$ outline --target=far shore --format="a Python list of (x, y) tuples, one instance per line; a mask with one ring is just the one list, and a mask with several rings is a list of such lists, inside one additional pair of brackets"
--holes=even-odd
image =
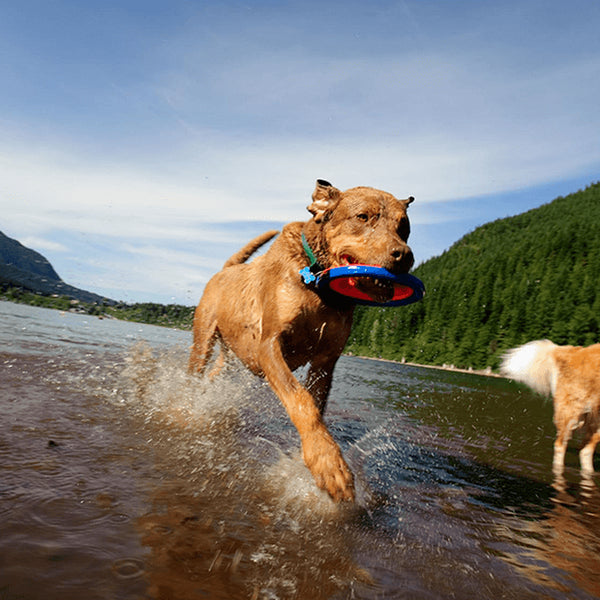
[(479, 375), (488, 377), (503, 378), (503, 376), (493, 371), (491, 367), (481, 370), (470, 368), (459, 368), (452, 365), (429, 365), (403, 361), (399, 361), (388, 359), (351, 354), (345, 354), (345, 356), (354, 357), (369, 360), (392, 363), (394, 364), (411, 366), (415, 367), (448, 371), (462, 373)]

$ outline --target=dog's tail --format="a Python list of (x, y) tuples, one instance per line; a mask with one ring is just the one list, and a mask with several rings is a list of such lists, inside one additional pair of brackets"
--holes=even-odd
[(272, 230), (262, 234), (255, 238), (247, 244), (240, 250), (228, 259), (225, 263), (223, 267), (224, 268), (234, 265), (243, 263), (255, 252), (279, 233), (277, 230)]
[(544, 395), (554, 394), (558, 375), (558, 368), (554, 356), (554, 352), (557, 346), (549, 340), (540, 340), (531, 342), (508, 351), (503, 355), (500, 370), (502, 374), (527, 385), (537, 392)]

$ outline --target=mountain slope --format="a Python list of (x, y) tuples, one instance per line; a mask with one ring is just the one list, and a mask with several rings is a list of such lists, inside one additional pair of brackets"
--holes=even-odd
[(39, 253), (22, 245), (19, 241), (11, 238), (0, 232), (0, 264), (9, 266), (22, 272), (26, 272), (43, 277), (51, 281), (60, 281), (60, 278), (48, 260)]
[(45, 295), (59, 294), (84, 302), (114, 304), (114, 301), (106, 299), (99, 295), (69, 285), (63, 282), (48, 260), (41, 254), (24, 246), (16, 240), (0, 232), (0, 286), (10, 286), (22, 288)]
[(488, 223), (465, 236), (439, 257), (432, 258), (416, 268), (414, 274), (423, 280), (427, 289), (425, 299), (416, 305), (393, 309), (362, 308), (357, 311), (354, 328), (347, 350), (365, 355), (429, 364), (481, 368), (497, 366), (500, 354), (509, 347), (537, 338), (551, 338), (555, 343), (583, 345), (600, 341), (600, 184), (596, 183), (583, 190), (517, 216)]

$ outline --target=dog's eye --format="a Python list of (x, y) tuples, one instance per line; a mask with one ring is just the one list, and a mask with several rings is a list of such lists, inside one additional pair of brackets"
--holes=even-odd
[(368, 215), (365, 213), (361, 213), (356, 216), (357, 219), (362, 222), (367, 222), (369, 219)]
[(397, 230), (398, 234), (403, 240), (407, 240), (409, 235), (410, 235), (410, 226), (408, 220), (409, 219), (402, 219), (399, 224)]

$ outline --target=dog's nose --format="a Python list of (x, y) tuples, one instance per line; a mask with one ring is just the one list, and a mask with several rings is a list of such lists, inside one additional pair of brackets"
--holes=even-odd
[(395, 270), (401, 270), (407, 272), (413, 266), (414, 262), (414, 257), (411, 248), (408, 246), (401, 248), (395, 248), (391, 251), (391, 255)]

